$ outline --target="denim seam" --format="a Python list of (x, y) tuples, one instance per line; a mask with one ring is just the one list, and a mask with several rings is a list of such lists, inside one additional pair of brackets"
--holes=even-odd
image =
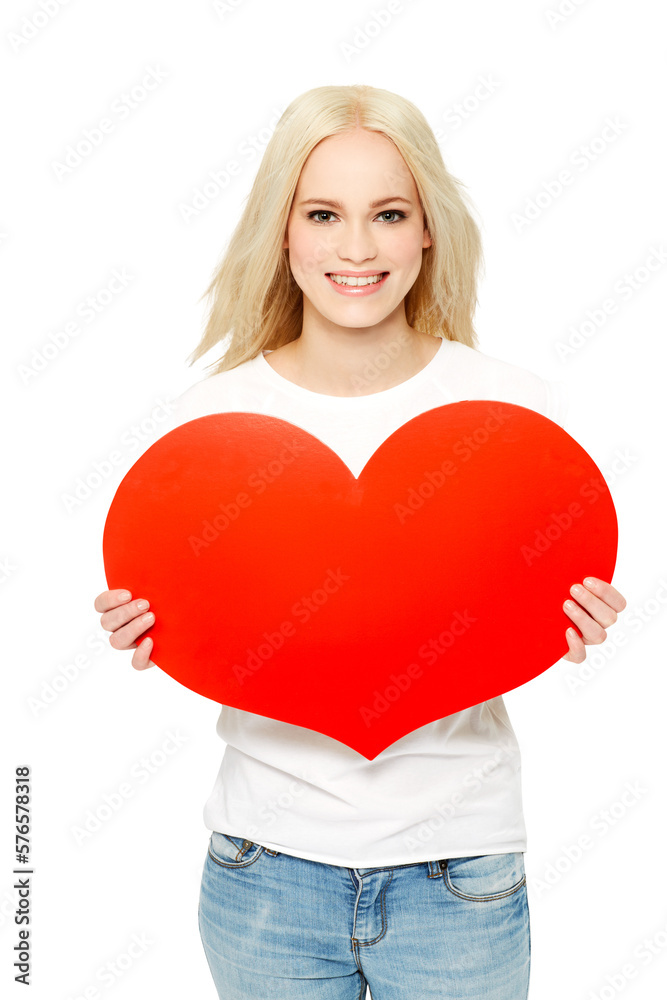
[[(386, 919), (386, 892), (393, 878), (393, 871), (383, 887), (380, 894), (381, 900), (381, 909), (382, 929), (380, 933), (376, 938), (369, 941), (361, 941), (356, 938), (352, 939), (356, 946), (370, 946), (378, 942), (386, 935), (388, 923)], [(355, 907), (355, 918), (356, 916), (356, 905)]]
[[(428, 862), (413, 862), (415, 863), (410, 863), (395, 865), (380, 866), (376, 868), (369, 868), (369, 870), (365, 872), (365, 876), (385, 871), (392, 871), (396, 869), (400, 869), (422, 865), (428, 865)], [(348, 871), (353, 871), (354, 869), (348, 867)]]
[(482, 896), (474, 896), (463, 893), (453, 887), (449, 878), (448, 872), (444, 871), (444, 883), (451, 892), (458, 897), (470, 901), (489, 901), (506, 897), (511, 895), (518, 891), (526, 882), (526, 878), (525, 874), (516, 884), (509, 889), (499, 893)]
[(227, 867), (236, 869), (249, 866), (255, 863), (264, 851), (264, 847), (260, 847), (255, 856), (244, 862), (240, 862), (236, 861), (232, 862), (228, 861), (224, 861), (214, 856), (209, 848), (207, 852), (212, 861), (222, 867)]

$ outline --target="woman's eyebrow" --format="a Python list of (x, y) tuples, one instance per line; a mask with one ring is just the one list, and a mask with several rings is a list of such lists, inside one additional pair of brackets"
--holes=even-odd
[[(311, 204), (323, 204), (329, 207), (335, 208), (339, 210), (343, 208), (342, 204), (338, 201), (322, 198), (312, 198), (299, 201), (299, 206), (303, 206)], [(398, 202), (402, 202), (408, 205), (412, 204), (409, 200), (399, 196), (394, 196), (373, 202), (368, 205), (372, 209), (380, 207), (389, 203)]]

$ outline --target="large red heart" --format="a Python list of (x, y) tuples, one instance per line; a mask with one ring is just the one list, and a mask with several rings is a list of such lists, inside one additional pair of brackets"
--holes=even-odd
[(152, 660), (183, 685), (220, 703), (318, 731), (344, 743), (370, 760), (399, 738), (425, 724), (506, 692), (543, 672), (568, 651), (564, 631), (571, 622), (561, 607), (573, 583), (590, 574), (611, 581), (616, 559), (617, 523), (613, 503), (601, 472), (583, 448), (556, 423), (525, 407), (488, 400), (471, 400), (435, 407), (408, 421), (382, 443), (356, 479), (334, 451), (295, 424), (271, 416), (242, 412), (214, 413), (180, 425), (156, 441), (129, 470), (116, 491), (104, 526), (103, 553), (108, 586), (148, 598), (156, 616)]

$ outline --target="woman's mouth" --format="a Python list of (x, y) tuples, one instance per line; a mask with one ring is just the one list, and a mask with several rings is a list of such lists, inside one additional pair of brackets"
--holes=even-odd
[(335, 290), (341, 294), (356, 297), (372, 294), (384, 285), (390, 272), (377, 272), (373, 274), (356, 276), (338, 274), (334, 272), (325, 275), (328, 282)]

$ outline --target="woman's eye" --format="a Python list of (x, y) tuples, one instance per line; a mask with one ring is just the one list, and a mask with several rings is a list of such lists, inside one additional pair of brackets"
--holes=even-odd
[[(319, 216), (333, 216), (332, 212), (325, 210), (317, 210), (308, 214), (308, 218), (317, 223), (318, 224), (327, 224), (329, 220), (322, 220), (314, 217)], [(398, 210), (388, 210), (381, 213), (379, 217), (388, 216), (398, 216), (394, 219), (384, 220), (387, 224), (392, 224), (406, 217), (404, 213)]]
[[(316, 211), (312, 213), (309, 214), (308, 218), (313, 218), (313, 216), (322, 215), (330, 215), (333, 213), (323, 210), (319, 211)], [(321, 220), (317, 219), (313, 220), (321, 223)]]

